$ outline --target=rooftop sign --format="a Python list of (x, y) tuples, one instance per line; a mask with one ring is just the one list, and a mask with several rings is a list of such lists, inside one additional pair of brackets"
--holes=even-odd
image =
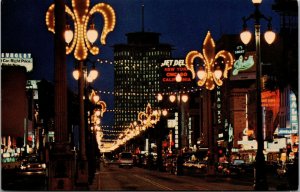
[(172, 60), (163, 60), (165, 61), (161, 64), (162, 72), (162, 82), (165, 83), (176, 83), (176, 76), (178, 73), (180, 74), (182, 78), (181, 83), (188, 83), (192, 82), (192, 77), (190, 72), (186, 67), (184, 59), (174, 59)]

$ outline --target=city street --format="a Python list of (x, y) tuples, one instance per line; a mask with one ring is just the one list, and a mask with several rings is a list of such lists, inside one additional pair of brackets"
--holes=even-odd
[(252, 180), (239, 180), (239, 183), (233, 179), (229, 178), (224, 178), (220, 177), (208, 179), (204, 177), (178, 176), (165, 172), (161, 172), (134, 167), (132, 168), (120, 168), (116, 165), (111, 165), (108, 167), (101, 167), (101, 170), (96, 173), (95, 178), (93, 183), (90, 187), (90, 190), (125, 190), (129, 191), (140, 190), (153, 190), (157, 191), (166, 190), (194, 190), (198, 191), (205, 190), (216, 190), (229, 191), (236, 190), (234, 191), (247, 190), (252, 190)]

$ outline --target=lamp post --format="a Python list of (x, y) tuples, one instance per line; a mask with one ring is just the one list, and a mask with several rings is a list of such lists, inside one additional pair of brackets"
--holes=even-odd
[[(183, 104), (187, 102), (188, 102), (188, 95), (186, 94), (182, 94), (180, 93), (179, 84), (182, 80), (180, 73), (178, 73), (175, 78), (176, 82), (178, 86), (177, 93), (176, 91), (176, 96), (172, 94), (172, 95), (169, 96), (169, 101), (170, 99), (171, 103), (174, 103), (176, 99), (177, 104), (178, 114), (178, 148), (180, 151), (183, 147), (184, 145), (185, 147), (188, 145), (187, 136), (186, 124), (185, 119), (185, 115), (186, 115), (183, 110), (184, 109), (185, 109)], [(183, 120), (183, 124), (182, 122)], [(183, 125), (185, 126), (182, 126)]]
[(257, 144), (257, 151), (255, 160), (256, 160), (255, 164), (254, 173), (254, 190), (268, 190), (268, 186), (265, 171), (265, 158), (263, 153), (264, 145), (263, 131), (262, 118), (261, 95), (261, 81), (260, 83), (261, 75), (261, 56), (260, 39), (261, 41), (260, 34), (261, 36), (260, 27), (260, 20), (265, 19), (268, 23), (268, 29), (264, 35), (265, 39), (268, 44), (272, 44), (275, 39), (276, 35), (271, 28), (271, 23), (272, 17), (268, 18), (263, 15), (259, 10), (259, 6), (262, 2), (262, 0), (252, 0), (255, 7), (255, 11), (249, 16), (247, 18), (243, 17), (243, 23), (244, 31), (240, 35), (241, 39), (244, 44), (248, 44), (251, 39), (251, 33), (246, 29), (247, 27), (246, 22), (251, 19), (254, 19), (255, 23), (255, 34), (256, 56), (256, 87), (257, 91), (256, 96), (257, 114), (256, 112), (257, 118), (256, 116), (257, 124), (256, 132)]
[[(213, 90), (216, 86), (222, 86), (223, 82), (222, 79), (228, 77), (228, 71), (232, 68), (233, 64), (233, 57), (231, 53), (227, 51), (223, 50), (219, 51), (220, 52), (215, 53), (215, 44), (210, 32), (208, 31), (203, 43), (203, 54), (197, 51), (190, 51), (187, 55), (185, 61), (187, 69), (191, 71), (193, 80), (196, 76), (195, 69), (195, 65), (194, 63), (195, 59), (199, 59), (203, 62), (200, 66), (197, 72), (198, 81), (197, 82), (198, 86), (205, 86), (207, 90)], [(209, 138), (209, 149), (210, 153), (209, 158), (210, 156), (208, 171), (208, 175), (215, 175), (214, 162), (216, 162), (214, 151), (215, 140), (214, 137), (215, 130), (213, 128), (212, 123), (207, 125), (211, 128), (210, 132), (211, 134)], [(211, 113), (211, 108), (209, 108), (207, 113)], [(209, 118), (208, 121), (212, 121)], [(210, 93), (208, 99), (210, 98)]]
[[(79, 101), (80, 127), (80, 157), (81, 159), (79, 168), (80, 166), (81, 168), (86, 170), (88, 170), (83, 167), (86, 167), (85, 162), (87, 161), (86, 148), (86, 136), (87, 116), (85, 108), (86, 106), (85, 104), (87, 100), (88, 95), (87, 94), (87, 82), (90, 83), (94, 81), (98, 76), (98, 72), (95, 68), (95, 62), (92, 62), (93, 64), (92, 68), (88, 74), (88, 69), (87, 62), (80, 61), (78, 67), (73, 71), (73, 75), (74, 79), (78, 80), (79, 97)], [(81, 172), (77, 173), (81, 176), (81, 181), (87, 182), (88, 178), (88, 174), (87, 173)], [(79, 174), (84, 173), (82, 175)]]
[[(68, 23), (65, 27), (65, 31), (64, 36), (66, 43), (64, 47), (66, 54), (71, 54), (69, 53), (74, 52), (74, 56), (76, 60), (80, 61), (79, 66), (79, 71), (82, 72), (83, 63), (86, 59), (89, 51), (93, 55), (99, 54), (99, 49), (94, 43), (97, 38), (98, 34), (95, 28), (95, 24), (93, 21), (94, 14), (98, 13), (103, 16), (103, 29), (101, 34), (100, 39), (101, 44), (106, 45), (106, 38), (109, 33), (114, 30), (116, 19), (115, 13), (112, 7), (105, 3), (99, 3), (95, 5), (89, 9), (90, 5), (90, 0), (77, 0), (72, 2), (72, 6), (73, 10), (68, 6), (64, 4), (65, 15), (73, 22), (74, 34), (71, 28), (73, 27)], [(82, 161), (79, 167), (78, 176), (77, 182), (87, 187), (86, 158), (84, 142), (85, 144), (85, 131), (84, 120), (80, 120), (80, 136), (81, 140), (80, 157)], [(54, 12), (55, 8), (55, 4), (52, 4), (48, 9), (46, 13), (46, 24), (49, 31), (55, 33), (55, 21), (60, 21), (60, 19), (55, 17)], [(79, 78), (79, 90), (80, 118), (83, 119), (84, 117), (84, 110), (83, 91), (84, 83), (82, 75)]]

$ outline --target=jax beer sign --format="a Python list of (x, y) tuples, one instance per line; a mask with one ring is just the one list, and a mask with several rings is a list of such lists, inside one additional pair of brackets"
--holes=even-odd
[(182, 78), (181, 82), (184, 83), (191, 83), (192, 81), (192, 77), (190, 71), (186, 69), (185, 60), (183, 59), (171, 59), (169, 60), (164, 60), (162, 64), (161, 63), (162, 78), (162, 82), (163, 84), (176, 83), (176, 76), (178, 73), (180, 74)]

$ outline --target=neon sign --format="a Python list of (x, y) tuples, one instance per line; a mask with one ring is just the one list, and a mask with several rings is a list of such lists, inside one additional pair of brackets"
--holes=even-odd
[(183, 59), (179, 59), (177, 60), (163, 60), (165, 61), (161, 64), (162, 70), (162, 82), (165, 83), (176, 83), (176, 75), (179, 73), (182, 78), (181, 82), (192, 82), (191, 74), (186, 67), (185, 63)]
[(233, 75), (237, 75), (239, 72), (240, 71), (244, 71), (251, 68), (254, 64), (254, 60), (252, 55), (247, 58), (249, 59), (245, 60), (243, 56), (244, 55), (240, 55), (238, 60), (235, 61), (233, 67), (234, 68), (232, 72)]
[(298, 117), (297, 108), (296, 97), (294, 93), (290, 93), (290, 126), (292, 130), (293, 133), (297, 133), (298, 129)]
[(217, 96), (217, 100), (216, 104), (217, 108), (217, 124), (221, 124), (221, 106), (222, 108), (221, 101), (221, 93), (220, 86), (217, 86), (217, 91), (216, 89)]

